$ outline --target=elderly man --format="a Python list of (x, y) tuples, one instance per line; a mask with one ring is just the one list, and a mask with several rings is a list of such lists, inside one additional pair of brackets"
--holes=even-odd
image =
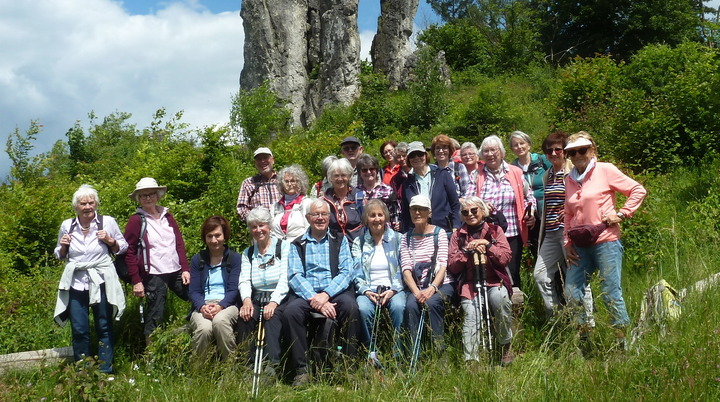
[(274, 158), (270, 149), (265, 147), (260, 147), (254, 153), (254, 161), (258, 174), (248, 178), (243, 181), (239, 194), (236, 207), (240, 221), (245, 222), (248, 214), (251, 210), (259, 206), (263, 206), (272, 210), (272, 206), (280, 199), (281, 195), (276, 185), (277, 177), (274, 167)]
[(363, 148), (358, 138), (350, 136), (343, 139), (340, 145), (341, 149), (341, 153), (350, 163), (354, 171), (349, 184), (353, 187), (356, 187), (358, 183), (358, 179), (359, 175), (357, 169), (357, 164), (359, 156), (363, 153)]
[(330, 213), (328, 204), (321, 198), (308, 205), (306, 216), (310, 226), (306, 233), (294, 242), (290, 249), (288, 268), (288, 278), (291, 291), (283, 318), (283, 326), (292, 342), (290, 350), (290, 358), (295, 365), (296, 373), (293, 383), (294, 387), (303, 386), (309, 382), (307, 359), (308, 346), (306, 325), (313, 311), (318, 312), (328, 318), (337, 320), (341, 330), (341, 338), (344, 344), (343, 351), (348, 355), (355, 355), (357, 327), (359, 313), (351, 283), (355, 270), (354, 261), (351, 255), (348, 240), (341, 235), (336, 235), (328, 230)]

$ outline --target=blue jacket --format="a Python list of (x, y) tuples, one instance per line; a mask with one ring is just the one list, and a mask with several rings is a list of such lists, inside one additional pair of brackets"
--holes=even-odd
[[(458, 195), (452, 175), (447, 169), (441, 169), (434, 165), (429, 165), (431, 178), (431, 184), (430, 197), (432, 210), (431, 223), (444, 229), (450, 234), (454, 228), (459, 228), (462, 224), (460, 218), (460, 205)], [(415, 174), (410, 174), (403, 183), (402, 188), (402, 210), (401, 214), (402, 228), (402, 232), (406, 232), (414, 227), (410, 218), (409, 203), (413, 196), (418, 195), (420, 191)]]
[[(224, 285), (225, 296), (218, 304), (225, 308), (232, 305), (238, 305), (239, 299), (239, 279), (242, 259), (240, 254), (226, 246), (221, 266)], [(210, 266), (210, 258), (207, 250), (203, 250), (192, 257), (191, 261), (190, 272), (189, 297), (192, 304), (193, 311), (199, 311), (201, 307), (205, 304), (205, 285), (208, 279), (208, 273)]]
[[(375, 291), (370, 286), (371, 281), (370, 274), (370, 267), (375, 251), (375, 243), (371, 235), (369, 230), (364, 230), (364, 233), (357, 237), (353, 242), (351, 248), (351, 252), (356, 263), (357, 269), (356, 274), (354, 279), (357, 290), (357, 294), (361, 295), (370, 290)], [(382, 246), (389, 265), (389, 275), (391, 282), (391, 289), (397, 292), (404, 290), (404, 284), (400, 267), (400, 246), (403, 236), (389, 228), (386, 228), (382, 241)]]

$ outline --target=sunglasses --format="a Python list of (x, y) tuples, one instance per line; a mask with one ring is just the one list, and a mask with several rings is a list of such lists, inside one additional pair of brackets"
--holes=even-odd
[(351, 152), (355, 151), (360, 147), (357, 145), (348, 145), (342, 147), (342, 150), (346, 152)]
[(578, 152), (581, 155), (585, 155), (588, 151), (590, 149), (589, 147), (585, 147), (585, 148), (576, 149), (572, 149), (567, 151), (567, 155), (570, 157), (575, 157)]
[(375, 172), (378, 170), (375, 168), (362, 168), (360, 169), (362, 173), (370, 173)]
[(557, 148), (553, 148), (545, 149), (545, 154), (550, 155), (557, 153), (558, 154), (562, 154), (563, 152), (563, 148), (559, 147), (555, 147)]
[(478, 212), (479, 208), (478, 207), (474, 207), (468, 210), (461, 210), (461, 214), (464, 216), (476, 215)]

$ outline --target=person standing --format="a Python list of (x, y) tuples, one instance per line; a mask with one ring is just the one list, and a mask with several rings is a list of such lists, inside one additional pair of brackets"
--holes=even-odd
[(114, 218), (107, 216), (100, 216), (96, 212), (99, 201), (97, 191), (89, 185), (83, 185), (73, 194), (72, 205), (77, 217), (63, 221), (60, 228), (54, 254), (59, 260), (67, 260), (58, 288), (58, 294), (54, 314), (54, 320), (63, 327), (69, 318), (71, 324), (73, 353), (75, 361), (94, 355), (90, 352), (89, 308), (92, 308), (99, 345), (100, 372), (113, 373), (114, 343), (112, 328), (112, 320), (122, 315), (125, 307), (125, 297), (110, 254), (123, 254), (127, 249), (127, 244)]
[(260, 147), (254, 153), (254, 163), (258, 172), (257, 174), (244, 180), (241, 186), (237, 201), (236, 208), (239, 218), (243, 222), (245, 221), (249, 212), (260, 205), (272, 210), (273, 205), (280, 200), (281, 195), (277, 187), (277, 175), (274, 169), (275, 160), (270, 149), (265, 147)]
[(350, 186), (355, 187), (357, 186), (359, 178), (359, 173), (356, 168), (358, 159), (361, 154), (363, 154), (363, 148), (359, 139), (353, 136), (350, 136), (343, 139), (340, 145), (341, 149), (341, 153), (345, 159), (349, 162), (353, 170), (353, 172), (350, 178)]

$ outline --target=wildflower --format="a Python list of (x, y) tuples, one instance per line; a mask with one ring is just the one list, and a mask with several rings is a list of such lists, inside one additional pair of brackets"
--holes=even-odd
[(139, 368), (138, 364), (134, 364), (133, 369), (135, 371), (139, 370)]
[(135, 380), (134, 378), (130, 378), (129, 377), (128, 382), (130, 385), (134, 385), (135, 384)]

